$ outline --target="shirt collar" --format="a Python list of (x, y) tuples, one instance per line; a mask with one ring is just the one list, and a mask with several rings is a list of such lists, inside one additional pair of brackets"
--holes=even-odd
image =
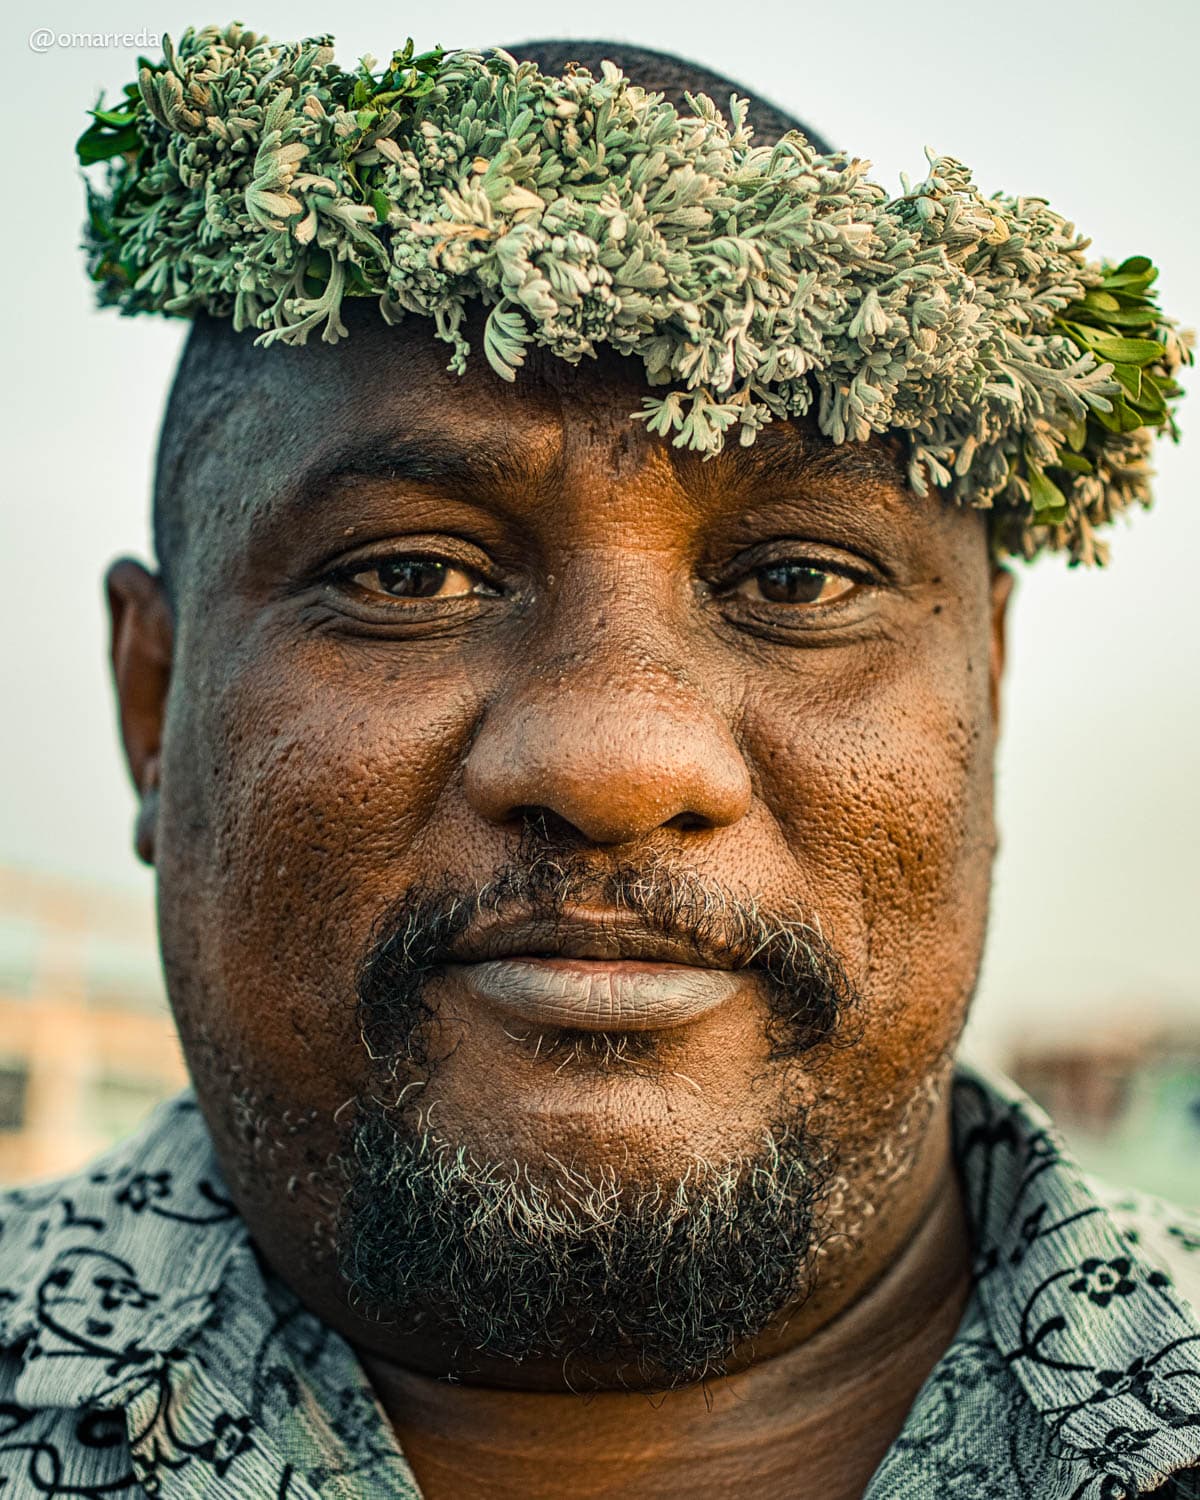
[(1153, 1490), (1170, 1472), (1200, 1464), (1200, 1322), (1162, 1267), (1141, 1254), (1137, 1237), (1122, 1225), (1068, 1154), (1045, 1113), (1011, 1085), (960, 1069), (955, 1086), (955, 1148), (975, 1247), (977, 1292), (997, 1349), (1050, 1429), (1057, 1448), (1088, 1462), (1103, 1485), (1095, 1493), (1113, 1497)]
[[(975, 1248), (977, 1289), (991, 1338), (1061, 1450), (1096, 1478), (1096, 1496), (1113, 1497), (1150, 1490), (1171, 1472), (1200, 1462), (1200, 1323), (1159, 1266), (1144, 1256), (1069, 1157), (1045, 1116), (1012, 1086), (960, 1068), (954, 1092), (955, 1149)], [(24, 1367), (13, 1394), (27, 1408), (122, 1404), (186, 1363), (199, 1340), (221, 1336), (211, 1325), (236, 1302), (243, 1315), (266, 1316), (267, 1292), (247, 1232), (223, 1184), (203, 1118), (189, 1093), (160, 1107), (140, 1133), (71, 1179), (6, 1195), (3, 1212), (7, 1293), (0, 1293), (0, 1348), (23, 1347)]]
[(185, 1094), (159, 1107), (139, 1133), (69, 1179), (4, 1194), (5, 1291), (0, 1291), (0, 1348), (22, 1346), (24, 1363), (16, 1398), (28, 1407), (75, 1407), (91, 1404), (111, 1405), (168, 1361), (181, 1358), (194, 1335), (212, 1319), (216, 1300), (235, 1260), (252, 1255), (247, 1232), (222, 1181), (204, 1121), (191, 1094)]

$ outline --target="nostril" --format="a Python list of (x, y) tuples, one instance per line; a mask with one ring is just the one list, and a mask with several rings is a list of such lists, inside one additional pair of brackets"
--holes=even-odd
[(569, 849), (586, 844), (588, 840), (582, 832), (566, 818), (547, 807), (536, 805), (522, 805), (513, 809), (512, 817), (520, 826), (523, 833), (542, 844), (549, 844), (561, 849)]
[(687, 832), (705, 829), (710, 826), (709, 820), (697, 813), (691, 812), (682, 812), (667, 820), (663, 827), (682, 832)]

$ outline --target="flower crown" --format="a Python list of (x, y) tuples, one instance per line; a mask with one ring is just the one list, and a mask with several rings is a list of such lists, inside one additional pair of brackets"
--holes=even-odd
[(373, 295), (388, 322), (419, 313), (451, 347), (450, 369), (461, 373), (471, 350), (463, 330), (470, 301), (485, 305), (484, 355), (497, 374), (512, 381), (532, 343), (574, 364), (604, 344), (642, 360), (650, 392), (636, 416), (676, 445), (714, 455), (733, 432), (747, 445), (768, 421), (808, 415), (837, 444), (891, 431), (907, 437), (909, 485), (990, 510), (998, 553), (1063, 549), (1076, 561), (1104, 561), (1093, 529), (1150, 497), (1148, 455), (1155, 431), (1176, 433), (1170, 409), (1190, 347), (1156, 305), (1154, 265), (1139, 255), (1115, 265), (1086, 259), (1088, 242), (1039, 198), (982, 197), (961, 163), (932, 155), (928, 177), (893, 198), (868, 178), (866, 161), (815, 152), (800, 132), (756, 148), (744, 101), (732, 97), (727, 121), (707, 96), (688, 96), (688, 115), (604, 64), (599, 78), (580, 68), (551, 77), (503, 52), (397, 52), (381, 71), (369, 57), (348, 73), (334, 63), (330, 36), (277, 45), (237, 25), (186, 31), (158, 63), (145, 60), (115, 109), (96, 108), (76, 150), (82, 164), (108, 163), (103, 189), (88, 183), (87, 250), (100, 301), (126, 311), (227, 316), (263, 344), (343, 337), (342, 299)]

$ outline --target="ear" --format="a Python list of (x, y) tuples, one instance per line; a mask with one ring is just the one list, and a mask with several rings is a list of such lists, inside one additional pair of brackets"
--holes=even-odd
[(172, 659), (173, 621), (162, 580), (133, 560), (121, 558), (110, 567), (105, 580), (111, 625), (111, 657), (124, 750), (139, 801), (135, 830), (136, 853), (146, 864), (153, 864), (159, 797), (163, 730)]
[(1001, 716), (1001, 688), (1006, 652), (1006, 627), (1008, 606), (1015, 584), (1014, 575), (1005, 567), (997, 564), (992, 572), (989, 667), (989, 694), (994, 734), (998, 734)]

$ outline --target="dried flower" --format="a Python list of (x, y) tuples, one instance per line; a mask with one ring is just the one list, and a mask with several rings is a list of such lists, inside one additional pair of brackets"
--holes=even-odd
[(468, 302), (485, 304), (484, 355), (498, 375), (513, 380), (532, 344), (574, 364), (604, 344), (642, 360), (651, 391), (636, 417), (677, 445), (714, 455), (735, 432), (744, 445), (770, 420), (815, 412), (821, 430), (839, 444), (891, 431), (908, 438), (910, 485), (991, 511), (997, 552), (1065, 549), (1074, 561), (1103, 561), (1093, 529), (1150, 497), (1147, 456), (1154, 431), (1174, 431), (1175, 374), (1191, 350), (1154, 302), (1155, 268), (1142, 256), (1111, 266), (1086, 259), (1087, 241), (1038, 198), (983, 197), (960, 162), (930, 155), (928, 177), (891, 199), (856, 158), (815, 153), (800, 133), (755, 148), (744, 101), (731, 98), (728, 121), (707, 97), (688, 98), (689, 115), (632, 84), (611, 64), (552, 78), (500, 51), (416, 54), (411, 42), (379, 73), (370, 58), (348, 73), (335, 66), (329, 36), (281, 46), (236, 26), (187, 31), (157, 65), (145, 62), (116, 109), (97, 109), (77, 148), (83, 164), (108, 163), (104, 191), (89, 185), (88, 264), (103, 301), (133, 312), (227, 315), (263, 343), (342, 338), (342, 299), (373, 294), (388, 322), (413, 312), (429, 318), (460, 373), (471, 351), (462, 329)]

